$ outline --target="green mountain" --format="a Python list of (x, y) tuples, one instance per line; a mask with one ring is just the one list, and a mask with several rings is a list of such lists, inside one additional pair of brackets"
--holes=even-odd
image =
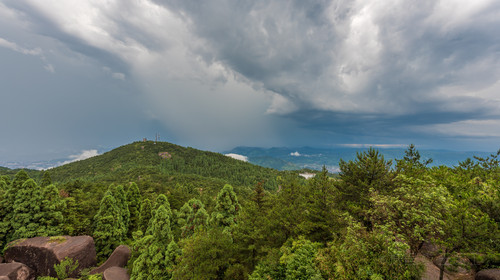
[(279, 175), (278, 171), (231, 158), (219, 153), (198, 150), (193, 148), (181, 146), (165, 142), (145, 141), (147, 142), (136, 142), (122, 146), (97, 156), (50, 169), (50, 173), (53, 181), (63, 183), (77, 179), (88, 182), (117, 183), (148, 181), (164, 185), (169, 183), (180, 183), (205, 181), (209, 184), (216, 182), (217, 184), (228, 183), (237, 186), (250, 186), (264, 182), (267, 188), (274, 188), (275, 178)]

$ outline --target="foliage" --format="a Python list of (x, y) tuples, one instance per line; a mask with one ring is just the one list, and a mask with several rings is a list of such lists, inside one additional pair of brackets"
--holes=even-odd
[(110, 187), (112, 194), (116, 201), (116, 205), (121, 216), (121, 222), (122, 230), (121, 228), (122, 236), (122, 240), (126, 239), (129, 227), (130, 217), (130, 213), (126, 195), (125, 191), (122, 185), (119, 185), (115, 187)]
[(58, 264), (54, 264), (54, 269), (56, 273), (59, 280), (63, 280), (69, 278), (70, 275), (78, 268), (79, 264), (78, 265), (78, 260), (74, 261), (74, 260), (68, 257), (67, 257)]
[(235, 193), (232, 186), (228, 184), (226, 184), (217, 196), (216, 201), (216, 205), (214, 211), (212, 215), (211, 221), (213, 225), (222, 227), (228, 229), (237, 223), (238, 216), (241, 206)]
[(140, 211), (138, 230), (145, 232), (147, 229), (148, 224), (152, 217), (151, 212), (152, 214), (152, 208), (151, 201), (147, 198), (145, 198), (142, 202), (141, 204)]
[(118, 207), (116, 205), (116, 200), (109, 191), (102, 199), (100, 205), (99, 210), (94, 218), (94, 223), (95, 223), (93, 235), (95, 242), (98, 260), (101, 261), (105, 260), (122, 241), (124, 228), (121, 214)]
[(316, 258), (318, 251), (319, 245), (318, 243), (314, 243), (302, 237), (298, 238), (300, 239), (290, 241), (281, 247), (279, 254), (271, 254), (269, 260), (259, 263), (249, 279), (252, 280), (278, 279), (289, 280), (297, 279), (306, 280), (319, 280), (323, 278), (316, 263)]
[(356, 160), (347, 162), (340, 160), (339, 165), (340, 171), (339, 176), (340, 180), (336, 186), (340, 193), (339, 202), (343, 208), (356, 218), (362, 220), (364, 224), (369, 226), (367, 215), (367, 211), (371, 206), (369, 198), (370, 189), (382, 193), (388, 193), (392, 188), (392, 181), (393, 175), (391, 172), (392, 161), (386, 161), (383, 156), (376, 150), (372, 148), (362, 153), (357, 153)]
[(129, 185), (126, 196), (128, 208), (130, 216), (130, 219), (128, 231), (130, 234), (134, 231), (138, 230), (139, 228), (140, 211), (141, 203), (142, 198), (137, 184), (133, 182)]
[(178, 223), (180, 227), (181, 235), (182, 239), (183, 238), (190, 236), (198, 230), (200, 230), (206, 227), (208, 223), (208, 213), (204, 208), (204, 204), (200, 200), (196, 199), (191, 199), (185, 203), (178, 213)]
[[(171, 217), (171, 213), (166, 209), (164, 205), (160, 205), (156, 211), (151, 224), (151, 228), (147, 230), (151, 233), (145, 236), (137, 242), (140, 242), (139, 247), (142, 248), (142, 252), (134, 262), (131, 277), (133, 279), (171, 279), (172, 275), (173, 267), (175, 264), (177, 256), (180, 254), (179, 249), (173, 237), (170, 226)], [(166, 248), (164, 246), (168, 244)]]
[(407, 253), (409, 246), (403, 242), (401, 237), (390, 232), (389, 227), (383, 226), (377, 226), (370, 232), (359, 223), (348, 216), (346, 217), (348, 225), (344, 237), (331, 243), (330, 247), (324, 250), (320, 259), (320, 267), (323, 273), (330, 279), (388, 279), (420, 279), (421, 268), (415, 264), (413, 258)]
[(231, 236), (220, 228), (213, 228), (206, 231), (200, 231), (185, 239), (181, 242), (182, 254), (178, 264), (175, 268), (173, 274), (173, 279), (226, 279), (224, 276), (231, 264), (233, 252), (233, 244)]
[(429, 178), (417, 179), (400, 174), (395, 180), (395, 189), (389, 194), (381, 194), (377, 192), (373, 192), (370, 199), (374, 206), (370, 213), (372, 222), (377, 225), (386, 225), (394, 230), (394, 232), (401, 235), (410, 247), (413, 256), (416, 255), (420, 246), (424, 241), (439, 238), (443, 232), (443, 228), (445, 223), (445, 217), (451, 202), (449, 193), (443, 186), (437, 185)]

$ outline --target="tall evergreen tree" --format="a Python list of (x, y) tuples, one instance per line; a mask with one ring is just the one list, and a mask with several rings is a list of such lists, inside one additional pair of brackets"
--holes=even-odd
[(140, 204), (141, 199), (141, 195), (140, 194), (139, 189), (136, 183), (131, 183), (127, 191), (127, 199), (128, 207), (130, 214), (129, 230), (129, 234), (130, 234), (138, 229), (139, 225), (140, 212), (141, 202)]
[(178, 214), (178, 223), (180, 227), (181, 231), (181, 237), (184, 238), (189, 236), (193, 234), (197, 230), (206, 226), (208, 222), (208, 214), (204, 208), (204, 204), (200, 200), (196, 199), (191, 199), (183, 205)]
[(150, 219), (151, 221), (152, 215), (152, 206), (151, 201), (147, 198), (142, 201), (140, 209), (140, 213), (138, 226), (138, 230), (142, 231), (144, 233), (146, 232)]
[(177, 255), (179, 255), (179, 249), (174, 240), (171, 228), (171, 215), (164, 205), (160, 205), (156, 211), (151, 223), (150, 234), (141, 239), (141, 246), (143, 250), (139, 257), (134, 261), (131, 278), (137, 280), (146, 279), (150, 280), (159, 279), (171, 279), (173, 269)]
[(147, 235), (151, 235), (152, 234), (151, 230), (153, 229), (153, 224), (154, 218), (156, 215), (156, 213), (160, 206), (163, 206), (167, 212), (169, 217), (173, 216), (168, 199), (164, 194), (160, 194), (157, 198), (154, 206), (151, 212), (151, 218), (148, 224), (148, 226), (145, 234)]
[(48, 186), (52, 184), (52, 180), (49, 172), (47, 171), (46, 170), (43, 174), (42, 179), (40, 184), (40, 188), (41, 187), (43, 188)]
[(21, 188), (25, 181), (26, 181), (30, 178), (26, 171), (23, 169), (16, 173), (16, 174), (12, 183), (12, 186), (16, 189)]
[(238, 201), (238, 199), (231, 185), (226, 184), (218, 194), (216, 200), (216, 205), (214, 211), (212, 215), (211, 221), (213, 225), (223, 227), (227, 229), (231, 227), (237, 223), (237, 217), (241, 207)]
[(122, 234), (123, 234), (122, 239), (126, 239), (128, 231), (130, 218), (130, 214), (129, 210), (125, 191), (122, 185), (119, 185), (111, 189), (114, 197), (116, 201), (116, 205), (118, 208), (119, 212), (121, 216)]
[(17, 192), (13, 207), (13, 213), (11, 223), (13, 232), (11, 240), (22, 238), (29, 238), (37, 236), (40, 225), (41, 211), (42, 193), (40, 188), (33, 179), (29, 179), (23, 183), (21, 187)]
[(95, 229), (94, 230), (93, 235), (95, 242), (98, 260), (103, 260), (107, 258), (118, 245), (122, 242), (124, 225), (123, 224), (122, 217), (118, 207), (116, 205), (116, 200), (111, 193), (107, 193), (102, 199), (97, 213), (94, 218)]
[(61, 235), (63, 232), (63, 226), (64, 218), (63, 213), (65, 209), (65, 203), (59, 195), (59, 191), (56, 186), (51, 184), (46, 187), (42, 190), (42, 195), (43, 199), (41, 203), (41, 218), (40, 223), (41, 227), (39, 231), (39, 235), (46, 236), (50, 236)]

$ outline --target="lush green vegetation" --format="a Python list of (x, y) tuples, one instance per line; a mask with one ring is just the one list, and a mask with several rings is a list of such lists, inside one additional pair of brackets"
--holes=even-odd
[(359, 152), (354, 160), (340, 162), (340, 174), (332, 177), (325, 168), (310, 180), (303, 179), (295, 172), (283, 172), (256, 166), (220, 155), (165, 143), (136, 142), (93, 158), (59, 167), (32, 177), (22, 170), (13, 175), (8, 169), (0, 179), (0, 238), (2, 246), (15, 239), (43, 235), (67, 234), (72, 235), (87, 234), (94, 237), (101, 262), (120, 244), (129, 244), (134, 250), (128, 267), (133, 279), (419, 279), (423, 268), (414, 260), (424, 242), (432, 242), (438, 246), (444, 261), (456, 256), (467, 257), (475, 270), (500, 266), (500, 153), (457, 163), (456, 167), (428, 167), (429, 161), (423, 160), (413, 146), (409, 147), (404, 157), (393, 162), (384, 158), (376, 149)]

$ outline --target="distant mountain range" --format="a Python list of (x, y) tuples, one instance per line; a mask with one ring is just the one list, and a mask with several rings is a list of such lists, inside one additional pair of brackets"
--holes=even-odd
[[(235, 154), (243, 157), (235, 157), (241, 159), (246, 159), (249, 163), (278, 170), (294, 170), (307, 169), (320, 170), (324, 164), (330, 172), (338, 172), (340, 158), (346, 161), (355, 159), (357, 153), (367, 150), (368, 148), (339, 147), (331, 148), (297, 147), (278, 147), (272, 148), (250, 147), (237, 147), (229, 151), (224, 152), (224, 154)], [(486, 157), (492, 153), (485, 152), (440, 150), (418, 150), (423, 159), (433, 159), (431, 166), (438, 166), (443, 165), (452, 167), (457, 165), (468, 158), (473, 158), (473, 156)], [(0, 162), (0, 167), (6, 167), (10, 169), (16, 169), (23, 168), (39, 170), (46, 169), (60, 165), (68, 159), (54, 159), (56, 160), (29, 162)], [(387, 159), (402, 159), (405, 154), (406, 148), (377, 148), (382, 155)]]
[[(369, 148), (355, 148), (339, 147), (327, 149), (323, 148), (302, 147), (296, 148), (290, 148), (286, 147), (276, 148), (242, 147), (238, 147), (226, 152), (229, 153), (241, 155), (246, 157), (250, 163), (279, 170), (313, 169), (318, 170), (325, 166), (331, 172), (338, 172), (340, 158), (346, 161), (355, 159), (357, 153), (367, 150)], [(473, 156), (486, 157), (492, 154), (487, 152), (467, 152), (444, 150), (418, 150), (423, 159), (433, 159), (431, 166), (438, 166), (443, 165), (452, 167), (457, 165), (468, 158), (473, 158)], [(402, 159), (405, 154), (406, 148), (377, 148), (385, 159)]]

